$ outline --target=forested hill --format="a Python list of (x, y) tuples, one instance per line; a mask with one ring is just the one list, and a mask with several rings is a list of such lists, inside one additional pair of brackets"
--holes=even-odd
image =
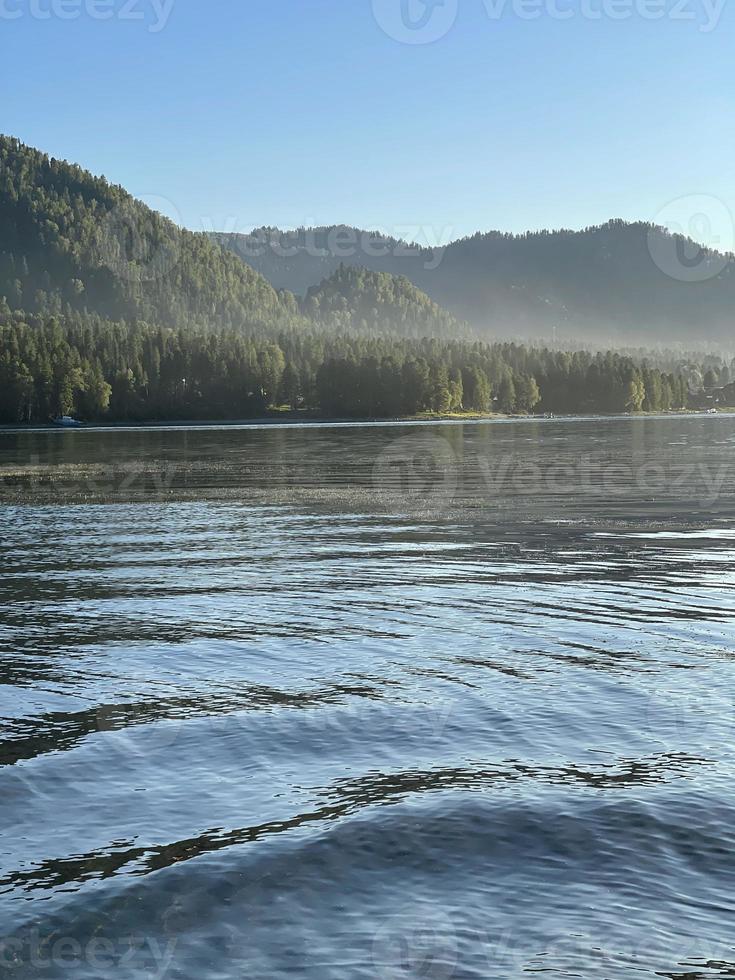
[(438, 304), (485, 335), (504, 338), (522, 336), (597, 343), (654, 345), (694, 341), (731, 348), (735, 315), (735, 265), (732, 256), (703, 249), (694, 242), (650, 224), (616, 221), (579, 231), (545, 231), (516, 235), (491, 232), (456, 241), (441, 249), (424, 249), (359, 229), (339, 227), (282, 232), (275, 229), (258, 229), (248, 236), (221, 235), (216, 238), (245, 259), (276, 286), (302, 295), (345, 264), (406, 277)]
[(434, 337), (456, 337), (466, 331), (463, 326), (420, 291), (406, 278), (355, 267), (342, 265), (328, 278), (309, 290), (303, 304), (304, 312), (315, 322), (339, 331), (392, 335), (411, 338)]
[(342, 264), (405, 276), (415, 283), (419, 281), (418, 264), (423, 261), (432, 262), (433, 254), (428, 250), (424, 253), (403, 241), (348, 226), (332, 226), (285, 231), (272, 227), (255, 228), (251, 234), (213, 233), (212, 239), (237, 255), (259, 272), (278, 289), (286, 289), (303, 298), (310, 289), (332, 276)]
[[(381, 270), (358, 268), (380, 250), (374, 238), (360, 246), (358, 263), (337, 261), (298, 302), (292, 292), (279, 292), (258, 272), (207, 236), (184, 231), (107, 181), (0, 136), (0, 423), (42, 422), (60, 414), (73, 414), (91, 421), (248, 418), (285, 406), (323, 416), (363, 418), (470, 410), (480, 412), (609, 412), (678, 409), (714, 396), (715, 389), (731, 391), (735, 364), (720, 358), (579, 353), (513, 344), (486, 344), (467, 334), (467, 327), (418, 288), (415, 279), (441, 284), (456, 309), (472, 310), (485, 293), (493, 301), (499, 333), (519, 333), (509, 296), (528, 318), (531, 275), (519, 282), (525, 256), (539, 253), (527, 269), (543, 269), (548, 287), (578, 297), (578, 309), (601, 300), (608, 253), (624, 269), (621, 248), (597, 244), (585, 258), (581, 239), (570, 234), (562, 252), (535, 235), (526, 240), (492, 236), (457, 244), (438, 262), (429, 252), (389, 257), (412, 265), (413, 275), (402, 277)], [(651, 294), (634, 249), (618, 295), (608, 282), (604, 308), (609, 316), (615, 301), (622, 319)], [(732, 291), (728, 267), (712, 280), (727, 297)], [(624, 225), (589, 232), (604, 239), (629, 234)], [(494, 248), (499, 256), (516, 256), (487, 270), (484, 263)], [(701, 308), (713, 325), (715, 305), (703, 297)], [(675, 325), (682, 330), (689, 299), (683, 299)], [(580, 266), (570, 286), (569, 272), (574, 255)], [(498, 313), (502, 286), (507, 316)], [(532, 321), (547, 330), (552, 319)], [(555, 309), (548, 297), (536, 305)], [(633, 334), (639, 347), (646, 334)]]
[(10, 308), (42, 313), (91, 312), (115, 320), (141, 319), (171, 326), (204, 325), (238, 328), (267, 324), (273, 326), (297, 312), (293, 297), (281, 295), (258, 273), (204, 235), (180, 230), (176, 225), (131, 197), (126, 191), (75, 166), (53, 159), (11, 138), (0, 136), (0, 293)]
[(119, 322), (143, 321), (172, 327), (223, 328), (276, 336), (284, 327), (305, 321), (348, 331), (392, 333), (402, 336), (457, 336), (470, 327), (486, 338), (553, 338), (563, 344), (646, 346), (717, 346), (731, 353), (735, 315), (735, 269), (732, 258), (701, 250), (693, 243), (648, 225), (616, 221), (580, 232), (542, 232), (516, 236), (491, 232), (452, 243), (444, 249), (418, 249), (400, 241), (344, 227), (283, 233), (264, 228), (250, 236), (209, 236), (183, 230), (103, 178), (29, 148), (14, 139), (0, 136), (0, 300), (8, 309), (44, 314), (88, 313)]

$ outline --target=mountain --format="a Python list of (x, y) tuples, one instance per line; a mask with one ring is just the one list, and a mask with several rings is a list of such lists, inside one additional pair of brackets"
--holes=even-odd
[(466, 331), (463, 325), (432, 301), (406, 278), (369, 270), (361, 267), (341, 265), (330, 277), (308, 290), (303, 306), (305, 313), (314, 321), (332, 329), (349, 333), (390, 334), (408, 338), (435, 337), (456, 337)]
[[(261, 228), (248, 236), (208, 235), (184, 231), (119, 188), (77, 166), (53, 159), (9, 137), (0, 137), (0, 294), (10, 308), (35, 313), (87, 312), (118, 321), (142, 320), (168, 326), (220, 327), (274, 333), (303, 319), (346, 330), (393, 332), (407, 337), (464, 332), (463, 322), (484, 338), (555, 338), (561, 343), (636, 345), (706, 344), (732, 348), (735, 303), (735, 260), (649, 224), (615, 221), (582, 231), (536, 232), (518, 236), (494, 232), (476, 235), (433, 250), (345, 226), (287, 232)], [(371, 275), (345, 271), (360, 268)]]
[(11, 308), (34, 312), (88, 311), (113, 320), (141, 319), (166, 325), (205, 324), (227, 327), (255, 326), (280, 322), (297, 312), (293, 297), (279, 295), (263, 276), (203, 235), (184, 231), (119, 188), (75, 165), (56, 160), (11, 138), (0, 136), (0, 293)]
[(431, 264), (435, 258), (430, 250), (423, 250), (394, 238), (386, 237), (375, 231), (371, 232), (342, 225), (286, 231), (271, 227), (260, 228), (247, 235), (223, 233), (214, 233), (211, 237), (261, 273), (278, 289), (284, 289), (303, 297), (313, 287), (334, 274), (341, 265), (363, 267), (375, 272), (384, 272), (405, 277), (418, 284), (421, 263)]
[(302, 309), (289, 291), (277, 291), (265, 277), (209, 236), (183, 230), (118, 187), (75, 166), (52, 158), (11, 138), (0, 136), (0, 295), (11, 309), (21, 309), (28, 313), (90, 313), (113, 321), (143, 321), (171, 327), (222, 327), (274, 335), (286, 326), (304, 322), (336, 329), (394, 333), (401, 336), (448, 335), (461, 331), (461, 326), (406, 279), (336, 266), (329, 269), (329, 277), (318, 277)]
[(562, 341), (647, 345), (696, 342), (732, 346), (735, 305), (735, 261), (732, 255), (718, 253), (655, 225), (616, 220), (580, 231), (546, 231), (515, 235), (491, 232), (456, 241), (440, 249), (425, 249), (373, 233), (343, 226), (282, 232), (275, 229), (258, 229), (250, 235), (217, 235), (217, 240), (245, 259), (275, 286), (302, 295), (344, 264), (406, 277), (434, 301), (487, 337), (552, 338)]
[[(480, 343), (467, 326), (419, 288), (422, 281), (474, 316), (476, 326), (488, 332), (492, 325), (518, 337), (520, 323), (548, 329), (549, 315), (563, 300), (568, 324), (582, 331), (615, 314), (621, 324), (652, 300), (651, 277), (628, 240), (631, 226), (613, 225), (579, 236), (480, 236), (435, 255), (369, 235), (354, 241), (350, 262), (340, 261), (350, 249), (348, 229), (325, 233), (326, 250), (319, 251), (309, 239), (286, 255), (290, 280), (320, 273), (299, 301), (208, 236), (182, 230), (106, 180), (0, 136), (0, 423), (35, 423), (68, 413), (99, 421), (245, 418), (284, 407), (321, 416), (362, 418), (467, 411), (613, 412), (680, 408), (731, 384), (735, 367), (718, 356), (691, 359), (680, 352), (654, 355), (537, 348), (516, 343)], [(672, 317), (672, 334), (681, 329), (695, 294), (701, 298), (702, 322), (724, 324), (733, 288), (728, 264), (712, 254), (713, 274), (708, 283), (680, 285), (681, 307), (663, 290), (660, 309)], [(278, 269), (272, 238), (259, 258)], [(393, 270), (365, 268), (366, 261), (388, 264)], [(690, 256), (674, 254), (682, 269)]]

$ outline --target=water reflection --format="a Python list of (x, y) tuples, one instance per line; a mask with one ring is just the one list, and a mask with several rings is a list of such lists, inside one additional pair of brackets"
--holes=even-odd
[[(396, 439), (405, 455), (419, 444), (404, 427), (0, 434), (0, 495), (5, 519), (0, 537), (0, 935), (22, 939), (14, 976), (69, 975), (51, 955), (43, 968), (27, 950), (51, 948), (59, 935), (83, 944), (103, 935), (121, 951), (132, 934), (164, 949), (175, 938), (169, 976), (361, 977), (428, 975), (440, 969), (461, 980), (525, 975), (701, 978), (733, 975), (727, 944), (732, 913), (735, 560), (732, 482), (711, 488), (735, 441), (733, 420), (655, 419), (431, 427), (456, 462), (456, 474), (394, 465)], [(605, 465), (689, 466), (692, 476), (652, 495), (630, 468), (613, 480)], [(394, 957), (427, 931), (442, 937), (436, 956)], [(564, 492), (549, 481), (560, 461), (575, 467), (580, 485)], [(150, 959), (128, 961), (130, 977), (151, 975)], [(80, 959), (74, 975), (98, 978), (92, 963)]]

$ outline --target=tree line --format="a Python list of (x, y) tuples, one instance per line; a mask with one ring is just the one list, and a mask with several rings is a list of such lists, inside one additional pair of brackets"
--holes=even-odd
[(0, 303), (0, 421), (4, 423), (43, 422), (62, 413), (92, 421), (130, 421), (152, 419), (217, 419), (257, 417), (276, 407), (334, 417), (381, 417), (450, 412), (558, 413), (663, 411), (687, 407), (691, 377), (700, 378), (713, 369), (687, 361), (674, 373), (618, 353), (564, 352), (509, 343), (487, 344), (475, 341), (331, 333), (318, 328), (286, 327), (275, 336), (267, 330), (247, 335), (232, 329), (203, 330), (107, 320), (94, 314), (75, 313), (59, 316), (11, 312), (6, 303)]
[(342, 264), (300, 301), (289, 292), (275, 290), (262, 276), (210, 238), (183, 230), (102, 178), (0, 135), (0, 422), (41, 422), (63, 413), (91, 420), (246, 418), (280, 407), (332, 417), (377, 417), (470, 411), (581, 413), (677, 409), (687, 405), (690, 389), (722, 386), (732, 380), (732, 366), (713, 356), (700, 361), (668, 354), (569, 352), (509, 343), (485, 342), (419, 290), (407, 277)]

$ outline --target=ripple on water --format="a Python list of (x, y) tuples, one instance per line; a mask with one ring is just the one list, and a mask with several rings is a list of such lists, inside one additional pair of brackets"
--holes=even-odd
[[(3, 803), (0, 843), (0, 955), (11, 976), (96, 978), (119, 970), (132, 977), (457, 978), (563, 977), (698, 980), (735, 975), (732, 936), (734, 559), (730, 486), (708, 509), (681, 486), (649, 502), (636, 486), (604, 498), (604, 480), (565, 497), (503, 487), (491, 497), (478, 481), (484, 459), (524, 452), (543, 469), (559, 456), (600, 452), (595, 422), (526, 426), (443, 428), (464, 468), (453, 506), (417, 509), (370, 485), (374, 462), (397, 431), (380, 427), (322, 432), (118, 433), (72, 441), (63, 472), (7, 512), (0, 547), (0, 792)], [(703, 428), (685, 420), (605, 422), (605, 456), (628, 461), (631, 449), (708, 466), (721, 462), (735, 423)], [(151, 478), (173, 459), (182, 466), (166, 500), (147, 485), (129, 499), (113, 486), (103, 501), (67, 481), (83, 465), (98, 480), (99, 458), (114, 449), (118, 464), (138, 458)], [(33, 453), (45, 467), (43, 434), (0, 451), (0, 463), (20, 471)]]

